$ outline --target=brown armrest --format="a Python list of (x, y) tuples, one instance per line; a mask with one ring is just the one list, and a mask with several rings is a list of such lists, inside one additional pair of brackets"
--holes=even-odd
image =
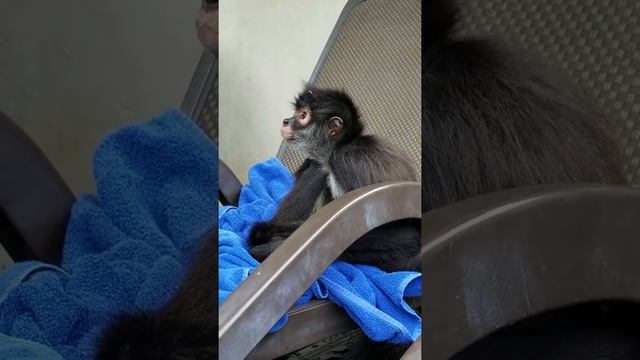
[(296, 231), (243, 282), (220, 307), (219, 332), (220, 358), (229, 359), (244, 359), (284, 313), (288, 310), (303, 293), (340, 254), (357, 239), (373, 228), (399, 219), (420, 217), (420, 184), (413, 182), (400, 182), (376, 185), (360, 189), (346, 194), (322, 208)]
[(612, 300), (640, 301), (640, 194), (640, 190), (626, 187), (590, 185), (555, 185), (516, 189), (477, 197), (424, 214), (422, 218), (423, 232), (422, 270), (427, 280), (423, 285), (423, 306), (423, 313), (429, 320), (423, 339), (425, 358), (434, 360), (447, 359), (465, 347), (498, 329), (535, 314), (580, 303)]
[(219, 160), (219, 201), (224, 205), (228, 205), (237, 206), (238, 204), (240, 193), (242, 187), (241, 183), (230, 168), (221, 160)]
[(28, 136), (5, 115), (0, 112), (0, 217), (5, 228), (0, 234), (11, 234), (16, 235), (0, 238), (2, 244), (13, 259), (17, 261), (35, 259), (58, 265), (61, 259), (63, 243), (70, 210), (75, 199), (71, 191), (40, 149)]

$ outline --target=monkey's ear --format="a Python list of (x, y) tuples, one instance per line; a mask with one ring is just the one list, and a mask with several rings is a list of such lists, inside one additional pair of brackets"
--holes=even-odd
[(333, 138), (337, 137), (339, 135), (343, 128), (343, 120), (339, 117), (335, 116), (331, 118), (330, 117), (328, 124), (328, 132), (330, 137)]

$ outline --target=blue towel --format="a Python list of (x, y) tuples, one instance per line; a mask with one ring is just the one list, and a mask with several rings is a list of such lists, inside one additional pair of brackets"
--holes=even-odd
[[(329, 299), (346, 310), (351, 317), (372, 340), (396, 343), (405, 343), (414, 341), (421, 333), (421, 319), (405, 302), (403, 297), (419, 297), (421, 292), (421, 275), (415, 272), (403, 272), (387, 273), (372, 266), (348, 264), (338, 260), (330, 266), (295, 304), (303, 304), (312, 298)], [(219, 212), (219, 300), (221, 304), (236, 287), (257, 267), (258, 263), (246, 250), (248, 232), (254, 223), (270, 219), (275, 214), (278, 205), (293, 184), (293, 177), (276, 158), (254, 165), (249, 172), (249, 183), (242, 188), (238, 207), (224, 207)], [(286, 322), (286, 315), (270, 331), (278, 331)]]
[(81, 196), (73, 206), (66, 237), (62, 264), (60, 268), (36, 262), (18, 263), (0, 273), (0, 359), (92, 359), (100, 332), (114, 313), (153, 309), (165, 303), (178, 285), (186, 264), (201, 234), (214, 225), (217, 214), (217, 150), (211, 141), (187, 118), (177, 109), (170, 109), (148, 122), (125, 127), (106, 137), (99, 146), (94, 157), (94, 174), (98, 194)]

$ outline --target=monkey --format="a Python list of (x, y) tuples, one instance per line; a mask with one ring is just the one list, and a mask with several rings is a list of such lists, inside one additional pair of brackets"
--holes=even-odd
[[(285, 197), (271, 220), (256, 223), (251, 230), (249, 236), (250, 254), (261, 262), (299, 227), (317, 208), (355, 189), (374, 184), (392, 181), (417, 181), (417, 174), (406, 154), (385, 140), (375, 135), (365, 135), (360, 113), (350, 96), (343, 90), (321, 88), (307, 84), (302, 92), (297, 95), (293, 104), (295, 112), (293, 116), (284, 120), (281, 129), (281, 134), (287, 143), (299, 150), (305, 157), (303, 164), (296, 170), (294, 186)], [(373, 230), (356, 240), (338, 259), (351, 263), (372, 265), (386, 271), (415, 270), (419, 263), (416, 258), (420, 248), (420, 225), (418, 219), (407, 219), (393, 222)]]
[(96, 360), (129, 360), (140, 359), (169, 360), (190, 359), (195, 360), (216, 359), (218, 354), (218, 336), (217, 323), (218, 319), (217, 288), (217, 254), (216, 225), (203, 236), (200, 244), (182, 282), (168, 303), (160, 309), (132, 314), (122, 314), (115, 317), (105, 329), (99, 341)]
[(625, 184), (620, 146), (615, 140), (606, 117), (591, 97), (562, 75), (512, 45), (496, 39), (473, 36), (463, 37), (455, 35), (459, 12), (456, 1), (447, 0), (428, 0), (424, 5), (422, 48), (422, 213), (471, 197), (504, 189), (542, 184), (579, 183)]

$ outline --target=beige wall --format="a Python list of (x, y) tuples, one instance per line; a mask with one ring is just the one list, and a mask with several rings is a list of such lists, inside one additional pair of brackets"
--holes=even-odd
[(0, 108), (14, 118), (40, 145), (75, 192), (85, 192), (94, 188), (91, 170), (91, 159), (99, 139), (106, 133), (126, 122), (144, 120), (172, 105), (179, 105), (185, 92), (201, 52), (194, 28), (194, 16), (200, 5), (200, 0), (117, 0), (103, 1), (65, 0), (55, 1), (35, 0), (25, 1), (0, 1)]
[(346, 1), (341, 0), (225, 0), (220, 2), (220, 59), (219, 96), (220, 156), (244, 182), (249, 165), (275, 155), (281, 142), (279, 127), (282, 119), (292, 115), (291, 101), (311, 73)]

